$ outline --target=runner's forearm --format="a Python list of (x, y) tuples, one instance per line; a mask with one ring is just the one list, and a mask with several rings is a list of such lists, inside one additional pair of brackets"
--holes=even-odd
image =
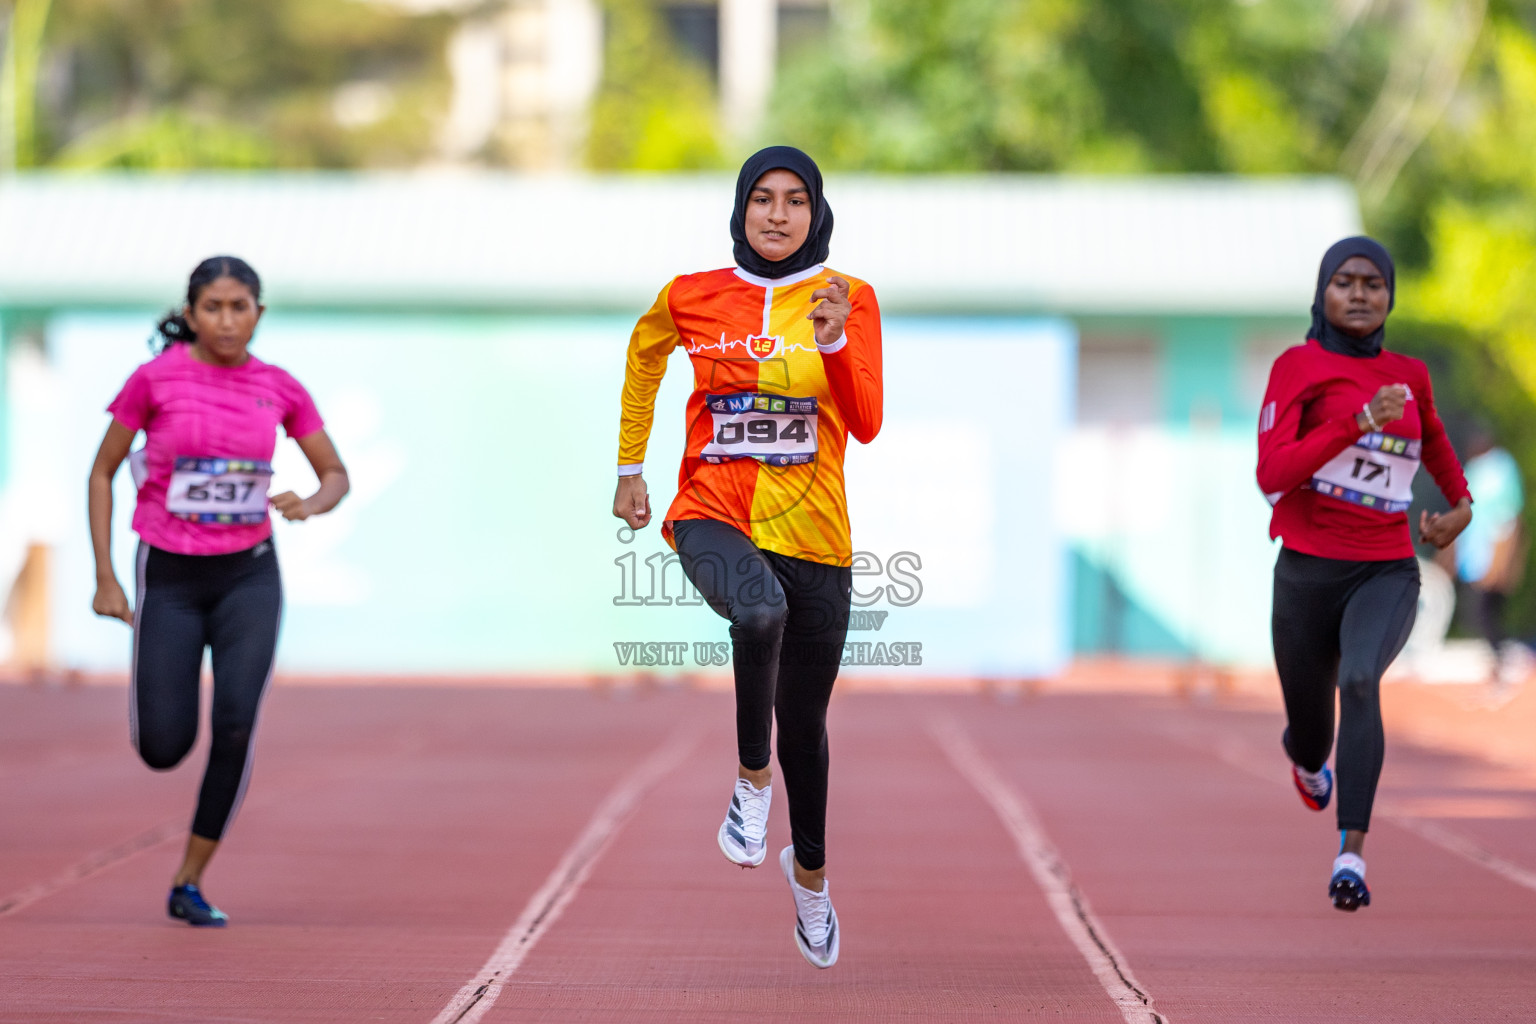
[(345, 469), (330, 469), (322, 474), (318, 490), (305, 501), (312, 515), (324, 514), (334, 509), (349, 492), (350, 488), (349, 478)]
[(111, 556), (111, 523), (113, 510), (112, 479), (97, 469), (93, 469), (89, 479), (88, 494), (88, 517), (97, 580), (115, 579)]

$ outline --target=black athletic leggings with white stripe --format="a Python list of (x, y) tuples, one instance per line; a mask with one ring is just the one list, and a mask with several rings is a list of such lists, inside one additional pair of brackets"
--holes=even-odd
[(259, 707), (271, 675), (282, 608), (282, 585), (273, 543), (267, 539), (249, 550), (209, 557), (175, 554), (143, 544), (139, 545), (131, 703), (133, 742), (144, 762), (158, 771), (173, 768), (189, 753), (196, 739), (200, 708), (200, 675), (204, 648), (209, 646), (214, 680), (210, 753), (191, 830), (195, 836), (220, 841), (241, 800), (250, 772), (253, 736)]
[(1323, 768), (1334, 742), (1334, 701), (1338, 692), (1337, 820), (1340, 830), (1368, 831), (1374, 795), (1384, 759), (1384, 736), (1379, 694), (1381, 676), (1405, 644), (1416, 615), (1421, 580), (1416, 560), (1356, 561), (1317, 557), (1282, 548), (1275, 567), (1272, 624), (1274, 651), (1289, 724), (1282, 740), (1293, 763), (1312, 773)]
[(726, 523), (710, 520), (684, 520), (673, 523), (674, 540), (684, 571), (713, 609), (731, 622), (740, 765), (755, 772), (769, 766), (772, 724), (778, 720), (778, 758), (787, 799), (795, 856), (801, 866), (813, 872), (825, 865), (825, 828), (828, 776), (827, 708), (841, 661), (851, 605), (851, 569), (786, 556), (760, 549), (744, 534)]

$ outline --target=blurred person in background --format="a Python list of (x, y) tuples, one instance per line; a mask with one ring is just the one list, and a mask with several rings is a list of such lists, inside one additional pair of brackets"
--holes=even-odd
[[(202, 895), (202, 876), (244, 794), (249, 778), (258, 711), (272, 674), (283, 600), (269, 508), (296, 522), (329, 511), (348, 493), (349, 478), (308, 392), (290, 375), (247, 351), (262, 313), (260, 279), (245, 261), (229, 256), (206, 259), (191, 274), (184, 308), (157, 325), (165, 344), (157, 357), (137, 368), (108, 408), (112, 417), (89, 477), (89, 520), (97, 577), (93, 611), (133, 626), (130, 707), (132, 742), (147, 766), (165, 771), (179, 764), (195, 743), (200, 715), (200, 679), (204, 648), (211, 648), (213, 683), (210, 752), (184, 857), (172, 880), (167, 913), (194, 926), (224, 927), (229, 918)], [(136, 603), (131, 607), (111, 565), (112, 479), (127, 457), (138, 489), (132, 528), (141, 536), (136, 559)], [(277, 428), (296, 440), (319, 480), (319, 490), (305, 499), (290, 491), (268, 497)], [(147, 435), (144, 447), (130, 455), (130, 446), (140, 429)]]
[[(1420, 591), (1418, 607), (1408, 640), (1389, 672), (1389, 677), (1425, 679), (1439, 678), (1446, 672), (1446, 640), (1458, 607), (1454, 544), (1443, 550), (1415, 535), (1415, 549), (1420, 572)], [(1416, 474), (1413, 492), (1414, 507), (1407, 512), (1411, 521), (1416, 518), (1415, 511), (1443, 514), (1451, 509), (1429, 474)]]
[(1320, 812), (1329, 804), (1334, 782), (1326, 761), (1334, 744), (1335, 693), (1339, 702), (1337, 818), (1342, 840), (1330, 874), (1329, 897), (1336, 908), (1350, 912), (1370, 903), (1362, 852), (1385, 751), (1379, 692), (1381, 677), (1407, 640), (1417, 608), (1421, 580), (1406, 511), (1412, 502), (1412, 482), (1422, 460), (1452, 508), (1443, 513), (1422, 512), (1418, 525), (1422, 539), (1444, 550), (1472, 520), (1471, 493), (1436, 410), (1428, 370), (1421, 361), (1384, 349), (1385, 323), (1395, 299), (1395, 267), (1385, 248), (1370, 238), (1352, 237), (1330, 246), (1321, 261), (1307, 341), (1282, 353), (1273, 365), (1259, 421), (1257, 481), (1273, 507), (1270, 536), (1283, 541), (1274, 572), (1272, 640), (1288, 721), (1281, 741), (1292, 762), (1292, 779), (1306, 806)]
[(1488, 425), (1477, 423), (1469, 433), (1466, 474), (1469, 487), (1478, 495), (1478, 515), (1455, 542), (1455, 561), (1458, 578), (1468, 587), (1467, 609), (1475, 629), (1489, 644), (1493, 657), (1491, 682), (1499, 688), (1523, 668), (1522, 646), (1511, 643), (1503, 622), (1507, 601), (1522, 581), (1527, 551), (1526, 536), (1521, 523), (1524, 500), (1521, 475), (1514, 457), (1499, 445)]
[(639, 530), (652, 518), (642, 466), (657, 394), (671, 351), (683, 347), (696, 374), (686, 413), (688, 431), (677, 495), (664, 521), (662, 536), (676, 549), (684, 570), (714, 611), (731, 622), (737, 713), (738, 771), (717, 842), (728, 861), (755, 868), (766, 856), (766, 829), (772, 794), (771, 732), (778, 721), (778, 760), (787, 789), (792, 842), (778, 856), (797, 908), (794, 940), (804, 959), (818, 968), (831, 967), (839, 956), (840, 932), (826, 878), (825, 832), (828, 779), (826, 712), (846, 641), (852, 589), (852, 546), (842, 464), (849, 434), (868, 444), (880, 430), (883, 408), (880, 314), (872, 287), (826, 269), (833, 219), (819, 169), (807, 154), (791, 147), (770, 147), (750, 157), (740, 171), (730, 225), (737, 267), (675, 277), (637, 324), (630, 341), (623, 389), (615, 515)]

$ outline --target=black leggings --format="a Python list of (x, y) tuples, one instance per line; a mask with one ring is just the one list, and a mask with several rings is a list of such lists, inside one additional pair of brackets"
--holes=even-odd
[(252, 742), (259, 706), (271, 676), (282, 605), (281, 577), (270, 539), (250, 549), (225, 555), (195, 556), (175, 554), (141, 543), (138, 551), (137, 588), (130, 711), (133, 742), (144, 762), (158, 771), (178, 765), (195, 743), (200, 711), (200, 677), (204, 646), (210, 647), (214, 681), (209, 758), (192, 827), (193, 835), (212, 840), (221, 839), (243, 796), (250, 771)]
[(826, 712), (843, 653), (851, 602), (851, 569), (789, 557), (759, 549), (735, 527), (712, 520), (684, 520), (673, 523), (674, 540), (685, 573), (716, 612), (731, 621), (737, 714), (738, 753), (741, 766), (757, 771), (769, 766), (772, 723), (776, 716), (779, 730), (778, 758), (788, 800), (792, 840), (798, 862), (812, 872), (824, 866), (828, 763)]
[(1272, 628), (1275, 657), (1289, 723), (1282, 742), (1293, 763), (1312, 773), (1323, 767), (1333, 744), (1335, 686), (1339, 696), (1340, 715), (1337, 759), (1337, 819), (1340, 830), (1368, 831), (1373, 800), (1384, 757), (1384, 738), (1379, 695), (1380, 678), (1406, 642), (1416, 614), (1420, 583), (1417, 560), (1359, 561), (1322, 558), (1282, 548), (1275, 568)]

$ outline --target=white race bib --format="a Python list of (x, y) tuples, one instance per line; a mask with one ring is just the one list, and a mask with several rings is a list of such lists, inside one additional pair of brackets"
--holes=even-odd
[(1319, 493), (1387, 513), (1398, 513), (1408, 509), (1412, 501), (1412, 482), (1420, 464), (1421, 442), (1378, 432), (1365, 435), (1326, 464), (1315, 474), (1310, 486)]
[(747, 393), (706, 396), (706, 407), (712, 418), (713, 435), (700, 454), (704, 462), (719, 463), (741, 458), (753, 458), (774, 466), (800, 465), (814, 461), (817, 453), (818, 410), (817, 399)]
[(228, 524), (250, 524), (264, 522), (268, 517), (268, 494), (272, 473), (271, 463), (264, 461), (215, 458), (181, 457), (176, 459), (173, 473), (166, 493), (166, 509), (180, 518), (194, 522)]

